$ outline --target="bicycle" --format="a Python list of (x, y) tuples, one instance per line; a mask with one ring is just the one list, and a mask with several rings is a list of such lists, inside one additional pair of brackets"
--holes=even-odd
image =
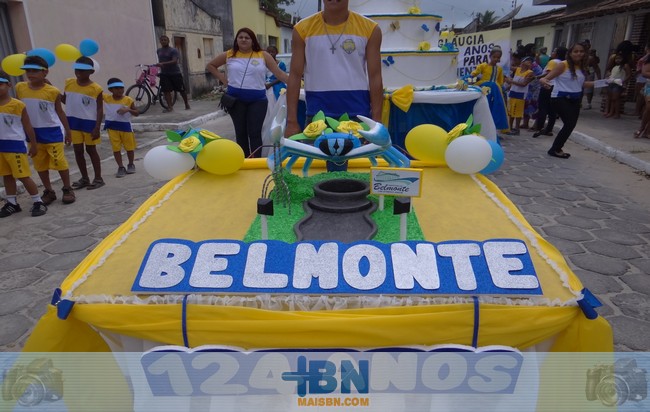
[[(126, 95), (133, 99), (136, 109), (142, 114), (146, 112), (150, 106), (158, 101), (164, 109), (168, 109), (164, 95), (158, 82), (158, 78), (160, 75), (158, 66), (152, 65), (139, 64), (134, 67), (138, 68), (138, 74), (136, 78), (136, 83), (127, 89)], [(177, 92), (173, 90), (172, 99), (172, 104), (175, 104), (177, 97)]]

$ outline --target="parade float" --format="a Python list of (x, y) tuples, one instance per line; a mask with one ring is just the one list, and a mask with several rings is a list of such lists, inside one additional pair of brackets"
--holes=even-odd
[[(171, 396), (152, 383), (163, 371), (152, 377), (143, 362), (152, 354), (185, 353), (192, 358), (203, 350), (251, 353), (268, 350), (307, 353), (313, 351), (452, 351), (525, 353), (568, 352), (612, 352), (613, 340), (610, 325), (593, 309), (599, 304), (573, 273), (559, 252), (534, 230), (508, 198), (486, 177), (504, 162), (489, 116), (477, 116), (471, 108), (462, 121), (447, 118), (448, 128), (426, 122), (410, 127), (399, 146), (392, 138), (391, 128), (363, 117), (359, 123), (317, 115), (299, 136), (283, 137), (284, 111), (280, 109), (268, 132), (273, 146), (266, 159), (244, 159), (240, 146), (207, 130), (168, 131), (169, 144), (153, 148), (144, 158), (145, 169), (156, 178), (170, 180), (100, 244), (65, 279), (24, 347), (26, 352), (113, 352), (129, 385), (114, 385), (113, 392), (127, 388), (133, 397), (122, 401), (135, 410), (167, 409), (171, 404), (179, 410), (207, 410), (205, 404), (193, 406), (192, 396), (218, 396), (218, 410), (251, 410), (238, 391), (213, 393), (194, 377), (184, 396)], [(503, 401), (521, 411), (545, 410), (557, 400), (550, 396), (556, 383), (540, 383), (538, 363), (522, 369), (522, 386), (509, 387), (518, 398), (494, 398), (478, 390), (445, 395), (448, 403), (413, 397), (404, 389), (397, 398), (382, 392), (371, 410), (420, 410), (411, 401), (423, 402), (425, 410), (453, 410), (458, 401), (488, 410), (503, 410)], [(449, 89), (414, 91), (412, 103), (425, 99), (469, 93), (480, 100), (481, 92)], [(384, 84), (405, 82), (385, 70), (400, 68), (401, 54), (381, 52), (385, 59)], [(264, 402), (267, 410), (290, 410), (296, 408), (262, 390), (252, 403)], [(325, 173), (325, 161), (349, 163), (347, 172)], [(423, 33), (437, 32), (436, 17), (428, 24), (416, 19)], [(136, 366), (120, 353), (145, 353)], [(93, 389), (104, 390), (99, 382), (89, 379), (84, 384)], [(401, 20), (387, 29), (399, 33), (406, 25)], [(375, 7), (406, 3), (372, 1)], [(385, 13), (394, 9), (370, 8)]]

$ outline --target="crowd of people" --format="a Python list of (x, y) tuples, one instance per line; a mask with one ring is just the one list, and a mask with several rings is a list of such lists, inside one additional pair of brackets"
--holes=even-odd
[(497, 105), (505, 108), (508, 116), (507, 125), (503, 128), (498, 107), (494, 107), (494, 98), (489, 102), (495, 123), (503, 136), (519, 136), (521, 128), (530, 130), (534, 138), (544, 135), (552, 137), (556, 119), (562, 119), (563, 125), (547, 154), (551, 156), (567, 159), (570, 155), (562, 151), (562, 147), (575, 127), (581, 110), (591, 110), (595, 87), (599, 87), (603, 95), (601, 111), (605, 118), (619, 119), (627, 96), (629, 82), (635, 80), (635, 113), (641, 120), (641, 124), (634, 137), (650, 137), (650, 108), (646, 101), (650, 101), (650, 72), (650, 46), (646, 47), (642, 56), (638, 58), (633, 44), (629, 41), (623, 41), (610, 53), (603, 76), (600, 67), (600, 59), (588, 40), (570, 45), (568, 49), (562, 46), (556, 48), (547, 56), (548, 49), (544, 47), (536, 51), (534, 43), (519, 47), (510, 55), (510, 72), (502, 74), (497, 64), (500, 60), (503, 52), (498, 46), (491, 51), (489, 62), (480, 65), (470, 75), (479, 77), (476, 83), (482, 87), (496, 85), (490, 94), (499, 89), (504, 102)]

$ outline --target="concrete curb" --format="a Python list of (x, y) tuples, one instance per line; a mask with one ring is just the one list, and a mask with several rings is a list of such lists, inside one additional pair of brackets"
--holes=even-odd
[(133, 132), (150, 132), (172, 130), (184, 129), (190, 126), (197, 126), (226, 115), (226, 113), (222, 110), (218, 110), (218, 111), (200, 116), (193, 119), (176, 123), (132, 123)]
[(627, 152), (617, 149), (605, 144), (597, 139), (593, 137), (577, 131), (573, 131), (570, 140), (615, 160), (621, 163), (650, 175), (650, 162), (645, 161), (638, 158)]

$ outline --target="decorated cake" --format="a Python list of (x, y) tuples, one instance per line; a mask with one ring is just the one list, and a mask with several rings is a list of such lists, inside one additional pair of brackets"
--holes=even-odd
[(441, 31), (441, 16), (421, 13), (416, 0), (350, 0), (349, 4), (351, 9), (377, 22), (382, 32), (382, 43), (381, 48), (383, 84), (386, 89), (393, 90), (409, 84), (417, 88), (424, 89), (439, 85), (447, 85), (457, 81), (456, 71), (458, 51), (448, 42), (450, 33), (446, 31)]

